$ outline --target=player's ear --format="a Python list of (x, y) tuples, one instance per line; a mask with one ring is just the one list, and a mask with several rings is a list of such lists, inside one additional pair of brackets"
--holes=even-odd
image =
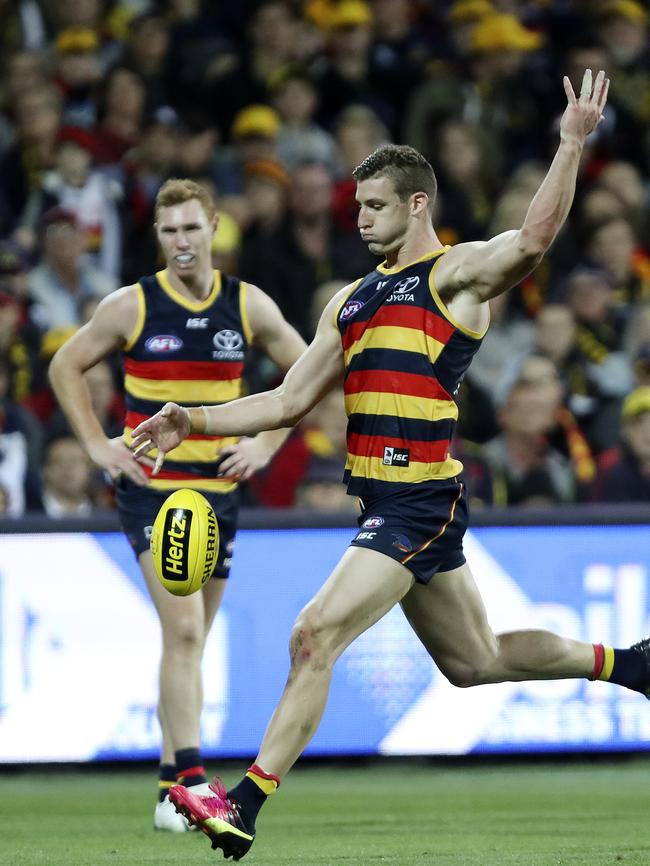
[(427, 211), (429, 203), (429, 197), (424, 191), (413, 193), (410, 200), (411, 210), (412, 215), (416, 215)]

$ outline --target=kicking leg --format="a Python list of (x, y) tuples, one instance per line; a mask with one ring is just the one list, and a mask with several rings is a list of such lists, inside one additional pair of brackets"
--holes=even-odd
[(427, 586), (416, 584), (402, 601), (402, 607), (410, 624), (444, 675), (455, 685), (462, 687), (495, 682), (590, 677), (594, 670), (594, 648), (592, 644), (564, 638), (544, 630), (522, 630), (495, 635), (490, 628), (483, 603), (468, 564), (457, 569), (435, 575)]

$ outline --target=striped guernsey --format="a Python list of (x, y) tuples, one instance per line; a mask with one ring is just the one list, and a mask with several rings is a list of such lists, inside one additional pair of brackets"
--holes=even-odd
[[(252, 341), (252, 335), (246, 311), (246, 283), (214, 271), (214, 284), (209, 296), (204, 301), (192, 301), (179, 293), (171, 286), (166, 270), (143, 278), (137, 284), (139, 304), (138, 322), (123, 351), (125, 380), (126, 416), (124, 432), (125, 440), (130, 441), (132, 429), (143, 420), (155, 414), (168, 400), (187, 406), (225, 403), (242, 395), (242, 374), (246, 352)], [(217, 477), (216, 453), (219, 448), (237, 441), (233, 436), (227, 438), (203, 435), (190, 435), (175, 449), (170, 452), (161, 471), (150, 483), (152, 488), (166, 490), (182, 487), (227, 493), (236, 487), (236, 481)]]
[(348, 454), (345, 475), (349, 493), (366, 498), (382, 496), (410, 484), (454, 477), (462, 470), (462, 464), (450, 455), (450, 446), (458, 414), (454, 398), (483, 336), (467, 329), (455, 321), (437, 294), (434, 283), (435, 266), (447, 247), (436, 251), (400, 269), (378, 268), (356, 283), (336, 314), (343, 347), (345, 370), (344, 394), (348, 418), (347, 441)]

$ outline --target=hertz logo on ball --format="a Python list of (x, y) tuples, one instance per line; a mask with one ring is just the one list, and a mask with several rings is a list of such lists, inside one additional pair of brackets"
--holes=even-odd
[(192, 523), (192, 512), (184, 509), (168, 510), (165, 519), (165, 525), (163, 533), (162, 566), (162, 574), (167, 580), (186, 581), (188, 576), (189, 535)]
[(182, 488), (171, 494), (160, 509), (153, 524), (150, 546), (157, 575), (164, 587), (174, 595), (188, 595), (200, 589), (213, 574), (219, 551), (219, 530), (215, 513), (206, 498), (196, 491)]

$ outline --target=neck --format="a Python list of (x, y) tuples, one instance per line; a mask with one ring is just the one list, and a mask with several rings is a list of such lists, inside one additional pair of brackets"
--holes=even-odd
[(205, 300), (211, 292), (214, 282), (214, 273), (211, 267), (203, 270), (193, 275), (188, 275), (182, 279), (173, 269), (167, 268), (165, 272), (170, 285), (181, 294), (198, 301)]
[(406, 236), (395, 248), (385, 253), (385, 264), (387, 268), (403, 267), (427, 255), (435, 250), (444, 247), (432, 227), (428, 228), (410, 237)]

